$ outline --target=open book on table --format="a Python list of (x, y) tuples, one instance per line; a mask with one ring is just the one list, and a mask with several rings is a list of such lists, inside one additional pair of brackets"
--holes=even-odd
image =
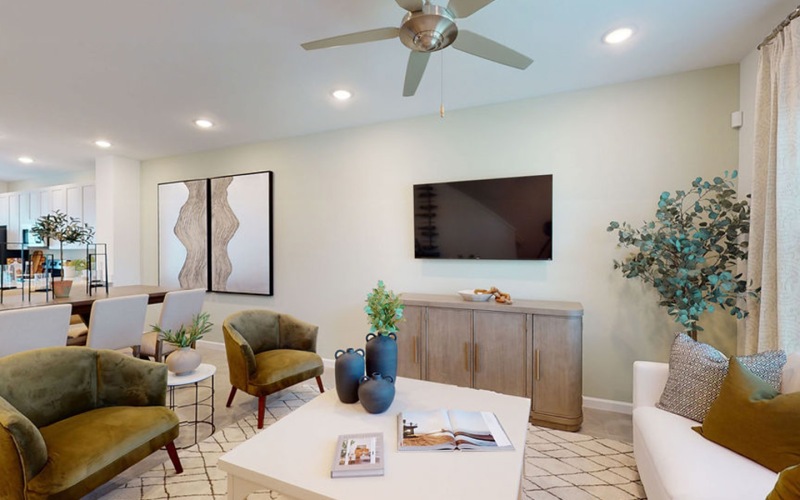
[(404, 411), (398, 415), (398, 451), (419, 450), (453, 450), (457, 449), (475, 451), (514, 450), (513, 446), (494, 413), (485, 411), (442, 410), (428, 411)]

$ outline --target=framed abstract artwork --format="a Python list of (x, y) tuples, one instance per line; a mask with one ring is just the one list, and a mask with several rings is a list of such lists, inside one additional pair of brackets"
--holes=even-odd
[(180, 288), (202, 288), (216, 292), (267, 295), (273, 295), (272, 260), (272, 207), (273, 173), (266, 171), (245, 174), (169, 183), (159, 184), (159, 282), (161, 286)]

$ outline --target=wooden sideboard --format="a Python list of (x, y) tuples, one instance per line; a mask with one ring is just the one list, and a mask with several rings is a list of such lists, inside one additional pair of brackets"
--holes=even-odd
[(530, 420), (533, 424), (571, 431), (578, 430), (582, 422), (582, 304), (574, 302), (515, 300), (512, 305), (489, 302), (469, 302), (456, 295), (436, 295), (404, 293), (401, 298), (405, 306), (405, 320), (399, 324), (398, 341), (398, 375), (407, 377), (488, 390), (531, 398)]

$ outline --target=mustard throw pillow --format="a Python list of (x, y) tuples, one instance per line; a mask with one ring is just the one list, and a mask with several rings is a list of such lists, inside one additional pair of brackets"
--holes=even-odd
[(719, 396), (712, 405), (701, 427), (693, 428), (706, 438), (754, 461), (775, 472), (800, 463), (800, 393), (781, 394), (767, 383), (748, 370), (735, 358), (731, 358), (728, 373), (722, 384)]
[(795, 500), (800, 498), (800, 466), (796, 465), (783, 470), (780, 474), (777, 482), (774, 488), (768, 495), (766, 500)]

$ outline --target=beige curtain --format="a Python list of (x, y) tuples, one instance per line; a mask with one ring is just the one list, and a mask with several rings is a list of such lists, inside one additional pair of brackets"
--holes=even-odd
[(788, 352), (800, 351), (800, 159), (798, 152), (800, 133), (800, 19), (795, 19), (770, 44), (761, 47), (756, 99), (755, 146), (751, 229), (747, 274), (762, 291), (761, 302), (749, 304), (751, 313), (745, 329), (743, 348), (746, 353), (782, 348)]

